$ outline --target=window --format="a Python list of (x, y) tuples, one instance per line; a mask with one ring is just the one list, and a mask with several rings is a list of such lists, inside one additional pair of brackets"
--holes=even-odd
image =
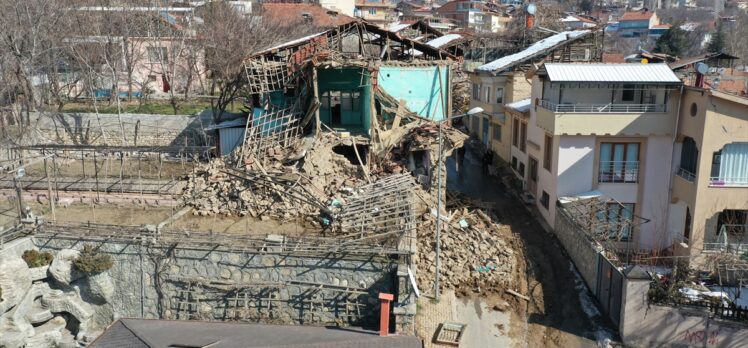
[(544, 152), (543, 165), (545, 170), (551, 171), (552, 155), (552, 146), (553, 138), (549, 135), (546, 134), (544, 140)]
[(148, 82), (156, 82), (157, 80), (157, 76), (155, 75), (148, 75)]
[(697, 116), (698, 108), (696, 103), (692, 103), (690, 107), (690, 115), (693, 117)]
[(150, 63), (167, 63), (168, 59), (167, 48), (163, 47), (147, 47), (147, 51), (148, 57)]
[[(531, 157), (529, 157), (529, 179), (535, 182), (537, 182), (538, 174), (538, 162), (535, 158)], [(533, 194), (535, 194), (534, 191)]]
[(521, 122), (520, 127), (520, 139), (519, 148), (523, 153), (526, 152), (526, 145), (527, 127), (527, 123), (523, 122)]
[(635, 93), (634, 86), (632, 85), (624, 85), (623, 87), (624, 89), (622, 93), (622, 98), (620, 99), (624, 102), (633, 102), (635, 98)]
[(516, 170), (518, 167), (517, 168), (518, 160), (515, 156), (512, 156), (511, 165), (512, 168)]
[(480, 85), (475, 83), (473, 83), (473, 87), (472, 98), (475, 100), (480, 100)]
[(599, 235), (607, 235), (609, 239), (621, 241), (630, 241), (632, 236), (632, 224), (634, 213), (635, 203), (622, 203), (614, 202), (606, 204), (605, 209), (596, 213), (596, 217), (600, 225), (597, 226), (595, 232)]
[(372, 15), (376, 15), (377, 13), (377, 12), (376, 8), (370, 8), (368, 11), (369, 14)]
[(710, 172), (710, 176), (711, 178), (715, 178), (719, 176), (721, 160), (721, 156), (722, 150), (716, 152), (714, 152), (712, 158), (712, 164)]
[(518, 147), (519, 141), (519, 123), (520, 123), (519, 119), (515, 118), (513, 118), (512, 127), (512, 144), (516, 147)]
[(731, 143), (726, 145), (719, 151), (714, 153), (710, 178), (710, 185), (715, 186), (748, 186), (748, 158), (748, 142), (742, 142), (740, 143)]
[(501, 104), (503, 103), (504, 89), (505, 88), (497, 88), (496, 93), (496, 102), (497, 104)]
[(493, 140), (496, 141), (501, 142), (502, 129), (501, 125), (497, 124), (493, 124)]
[(524, 177), (525, 173), (525, 164), (521, 162), (519, 163), (518, 172), (520, 175), (520, 176)]
[(680, 166), (677, 174), (685, 179), (690, 181), (694, 181), (697, 168), (698, 150), (695, 141), (691, 137), (686, 137), (683, 142), (681, 151), (680, 162)]
[(485, 86), (484, 88), (483, 86), (483, 97), (482, 101), (486, 102), (486, 103), (490, 102), (490, 90), (489, 86)]
[(542, 191), (540, 202), (543, 207), (547, 209), (549, 208), (549, 202), (550, 200), (549, 195), (546, 191)]
[(598, 182), (603, 183), (636, 183), (638, 180), (638, 163), (639, 143), (601, 143), (599, 161), (599, 171)]

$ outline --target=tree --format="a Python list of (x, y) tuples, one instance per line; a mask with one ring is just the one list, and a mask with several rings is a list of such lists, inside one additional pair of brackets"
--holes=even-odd
[(723, 26), (720, 22), (717, 26), (716, 31), (712, 35), (707, 48), (709, 52), (714, 53), (720, 53), (724, 51), (725, 47), (725, 35), (723, 30)]
[(680, 23), (675, 23), (661, 36), (657, 40), (654, 50), (657, 53), (662, 53), (674, 56), (680, 56), (687, 49), (689, 44), (684, 31), (680, 27)]
[(220, 122), (227, 107), (239, 96), (246, 79), (244, 75), (244, 60), (252, 54), (263, 49), (294, 38), (301, 37), (317, 29), (308, 26), (286, 27), (292, 23), (282, 23), (266, 16), (243, 16), (225, 2), (208, 2), (200, 14), (204, 22), (198, 28), (198, 36), (205, 53), (205, 64), (207, 68), (211, 86), (208, 90), (216, 97), (211, 99), (211, 106), (214, 122)]

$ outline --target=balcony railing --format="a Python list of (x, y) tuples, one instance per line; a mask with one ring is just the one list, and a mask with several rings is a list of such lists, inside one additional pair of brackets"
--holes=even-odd
[(677, 175), (690, 182), (695, 182), (696, 175), (688, 170), (683, 168), (679, 168), (675, 175)]
[(716, 187), (748, 187), (748, 177), (710, 177), (709, 186)]
[(600, 161), (599, 168), (598, 183), (634, 183), (638, 182), (639, 161)]
[(545, 100), (540, 100), (540, 106), (554, 112), (581, 113), (630, 113), (667, 112), (667, 104), (558, 104)]
[(748, 225), (744, 224), (723, 224), (720, 229), (719, 233), (714, 238), (711, 242), (704, 242), (704, 251), (712, 251), (729, 252), (734, 254), (741, 255), (748, 251)]

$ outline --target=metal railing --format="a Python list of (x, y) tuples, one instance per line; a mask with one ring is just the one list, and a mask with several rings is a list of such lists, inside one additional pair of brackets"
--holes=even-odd
[(540, 106), (554, 112), (581, 113), (648, 113), (657, 112), (662, 113), (667, 112), (667, 104), (611, 104), (559, 104), (544, 100), (540, 100)]
[(720, 187), (748, 187), (748, 177), (723, 177), (710, 177), (709, 186)]
[(681, 177), (686, 180), (690, 182), (695, 182), (696, 174), (693, 173), (683, 168), (679, 168), (676, 173), (676, 175)]
[(634, 183), (638, 182), (639, 161), (600, 161), (599, 168), (598, 183)]
[(704, 242), (704, 251), (713, 251), (728, 252), (739, 255), (748, 252), (748, 224), (723, 224), (715, 237), (709, 242)]

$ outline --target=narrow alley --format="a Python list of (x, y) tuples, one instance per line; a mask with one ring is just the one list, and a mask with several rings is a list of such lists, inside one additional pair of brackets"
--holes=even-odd
[[(594, 347), (606, 344), (606, 338), (613, 337), (615, 330), (609, 328), (590, 296), (587, 288), (579, 278), (571, 262), (556, 238), (544, 229), (533, 214), (514, 196), (510, 192), (499, 178), (485, 174), (481, 164), (481, 159), (475, 150), (467, 150), (461, 169), (457, 170), (454, 155), (447, 160), (447, 190), (464, 194), (474, 199), (485, 202), (494, 208), (496, 216), (502, 224), (510, 225), (512, 231), (519, 239), (523, 248), (523, 253), (517, 253), (518, 261), (526, 277), (523, 281), (521, 292), (527, 294), (530, 298), (528, 305), (522, 307), (520, 313), (524, 311), (526, 323), (524, 330), (510, 331), (510, 334), (524, 331), (525, 340), (513, 336), (513, 343), (518, 346), (533, 347)], [(512, 323), (514, 327), (523, 326)]]

